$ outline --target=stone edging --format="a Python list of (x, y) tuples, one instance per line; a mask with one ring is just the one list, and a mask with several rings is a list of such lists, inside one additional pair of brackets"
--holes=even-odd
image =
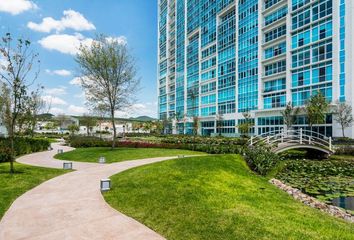
[(348, 212), (338, 207), (331, 205), (325, 203), (320, 201), (315, 198), (310, 196), (303, 193), (298, 189), (292, 187), (285, 184), (279, 180), (275, 179), (272, 179), (268, 181), (280, 189), (286, 192), (294, 198), (294, 199), (298, 200), (308, 206), (318, 209), (331, 215), (345, 220), (349, 222), (354, 223), (354, 216), (353, 216)]

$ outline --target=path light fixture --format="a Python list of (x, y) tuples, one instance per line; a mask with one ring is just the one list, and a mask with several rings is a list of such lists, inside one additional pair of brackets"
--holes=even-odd
[(111, 189), (111, 180), (109, 179), (101, 179), (100, 182), (100, 188), (102, 192), (107, 191)]
[(71, 170), (73, 165), (72, 162), (64, 162), (63, 165), (63, 169), (67, 170)]
[(99, 159), (99, 163), (102, 164), (106, 163), (106, 158), (104, 157), (100, 157)]
[(62, 149), (58, 149), (58, 154), (60, 154), (64, 153), (64, 150)]

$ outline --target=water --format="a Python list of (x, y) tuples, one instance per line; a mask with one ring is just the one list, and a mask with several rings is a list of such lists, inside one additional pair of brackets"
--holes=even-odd
[(339, 207), (349, 210), (354, 211), (354, 197), (338, 197), (340, 198), (336, 198), (332, 200), (332, 204)]

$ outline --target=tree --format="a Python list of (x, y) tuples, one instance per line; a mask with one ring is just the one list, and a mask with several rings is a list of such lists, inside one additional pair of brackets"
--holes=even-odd
[(147, 123), (146, 121), (143, 125), (143, 130), (146, 132), (151, 132), (152, 128), (152, 124), (149, 120)]
[(84, 114), (81, 119), (80, 121), (80, 125), (82, 125), (86, 127), (88, 137), (90, 134), (91, 131), (92, 133), (92, 129), (95, 125), (96, 127), (97, 121), (94, 117), (87, 114)]
[(352, 107), (344, 102), (338, 102), (337, 100), (336, 106), (334, 112), (334, 120), (340, 124), (342, 129), (342, 133), (343, 139), (345, 136), (345, 128), (347, 128), (351, 126), (354, 120), (353, 118)]
[(60, 114), (56, 117), (56, 121), (57, 120), (59, 124), (58, 123), (61, 132), (63, 137), (64, 123), (70, 118), (64, 114)]
[(193, 119), (193, 134), (195, 137), (198, 133), (199, 125), (199, 118), (196, 116), (194, 116)]
[(215, 117), (216, 126), (217, 132), (219, 135), (220, 137), (221, 135), (221, 131), (223, 127), (223, 115), (221, 114), (217, 114)]
[(283, 117), (284, 124), (286, 125), (288, 131), (292, 127), (294, 123), (295, 125), (296, 117), (299, 113), (301, 108), (293, 107), (291, 102), (289, 102), (286, 106), (286, 107), (281, 113)]
[(25, 100), (28, 95), (28, 90), (37, 78), (39, 73), (39, 66), (40, 62), (38, 58), (38, 54), (34, 52), (31, 46), (31, 42), (29, 40), (20, 38), (16, 40), (13, 39), (10, 33), (6, 33), (4, 37), (1, 39), (0, 46), (0, 56), (4, 61), (0, 65), (1, 69), (0, 74), (0, 78), (3, 85), (3, 96), (5, 99), (1, 116), (7, 127), (10, 141), (11, 149), (10, 172), (14, 174), (14, 165), (15, 153), (14, 148), (15, 128), (20, 115), (24, 112)]
[(254, 123), (249, 112), (243, 112), (242, 114), (244, 118), (241, 124), (238, 125), (239, 132), (244, 135), (248, 135), (249, 134), (251, 129), (254, 125)]
[(68, 129), (72, 136), (77, 132), (80, 130), (79, 126), (75, 124), (72, 124), (68, 126)]
[(113, 135), (112, 148), (115, 148), (117, 133), (115, 119), (115, 111), (122, 110), (132, 105), (133, 100), (133, 96), (138, 90), (139, 79), (136, 78), (137, 72), (134, 59), (128, 50), (127, 45), (99, 34), (90, 46), (81, 46), (75, 60), (79, 66), (79, 70), (81, 77), (81, 85), (85, 92), (88, 103), (90, 105), (94, 108), (98, 106), (103, 106), (109, 110), (111, 120), (113, 128)]
[(317, 94), (312, 95), (306, 104), (305, 109), (308, 121), (311, 131), (314, 124), (321, 124), (325, 123), (326, 114), (328, 111), (329, 105), (325, 98), (321, 93), (322, 92), (318, 92)]
[(99, 117), (98, 124), (99, 122), (99, 127), (100, 129), (99, 128), (100, 139), (102, 139), (102, 124), (104, 121), (106, 116), (109, 111), (106, 107), (105, 105), (98, 105), (93, 108), (93, 112), (97, 114)]
[(29, 132), (32, 137), (33, 137), (35, 128), (38, 120), (38, 116), (40, 112), (45, 106), (45, 104), (41, 96), (41, 93), (38, 88), (36, 91), (32, 91), (30, 95), (27, 99), (25, 106), (26, 110), (25, 111), (26, 120), (28, 127)]

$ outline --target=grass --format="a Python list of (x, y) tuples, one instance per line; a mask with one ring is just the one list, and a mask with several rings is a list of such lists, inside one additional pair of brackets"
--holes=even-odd
[(55, 158), (62, 160), (66, 160), (84, 162), (98, 162), (99, 157), (105, 157), (107, 163), (119, 162), (127, 160), (132, 160), (148, 158), (159, 157), (170, 157), (180, 155), (200, 155), (205, 153), (198, 152), (186, 150), (174, 149), (168, 149), (146, 148), (117, 148), (113, 150), (109, 148), (104, 148), (101, 147), (97, 148), (78, 148), (73, 151), (55, 155)]
[(210, 155), (212, 156), (196, 157), (172, 160), (131, 169), (111, 177), (113, 189), (103, 195), (111, 206), (143, 223), (168, 239), (301, 239), (354, 239), (354, 225), (332, 217), (315, 209), (308, 207), (293, 199), (286, 193), (269, 184), (266, 178), (261, 177), (251, 172), (241, 157), (237, 155)]
[(13, 201), (21, 195), (43, 182), (57, 176), (67, 172), (63, 170), (35, 167), (15, 163), (15, 173), (10, 175), (9, 170), (9, 163), (0, 163), (0, 219), (2, 218), (5, 213), (11, 205)]

